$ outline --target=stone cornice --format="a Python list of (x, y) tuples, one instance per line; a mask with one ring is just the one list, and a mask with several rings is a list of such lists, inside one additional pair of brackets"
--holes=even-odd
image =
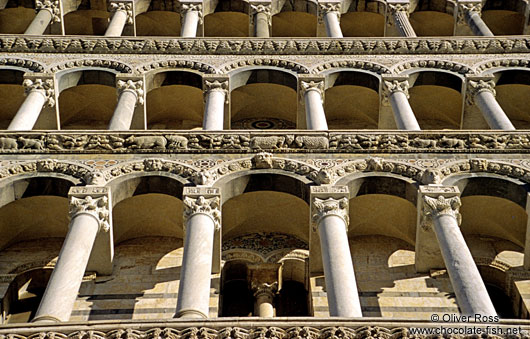
[(134, 54), (219, 55), (228, 55), (232, 54), (245, 55), (309, 55), (322, 54), (329, 55), (338, 54), (342, 55), (377, 54), (450, 54), (526, 53), (530, 52), (530, 36), (496, 37), (451, 37), (447, 38), (431, 37), (407, 38), (391, 38), (387, 37), (375, 38), (293, 38), (260, 39), (256, 38), (179, 38), (123, 37), (111, 38), (107, 37), (71, 36), (40, 36), (0, 35), (0, 52), (9, 53), (15, 52), (26, 53), (72, 53), (95, 54)]
[(202, 153), (259, 153), (265, 151), (273, 153), (448, 153), (516, 153), (530, 153), (530, 131), (426, 131), (416, 132), (371, 130), (361, 131), (305, 131), (301, 130), (251, 131), (238, 130), (221, 132), (184, 131), (135, 131), (128, 132), (98, 131), (6, 132), (0, 133), (0, 154), (83, 154), (172, 153), (179, 154)]

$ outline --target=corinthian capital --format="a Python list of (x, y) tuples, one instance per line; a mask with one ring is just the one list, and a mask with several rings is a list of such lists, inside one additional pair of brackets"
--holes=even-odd
[(88, 186), (84, 187), (74, 187), (70, 189), (69, 196), (69, 217), (72, 219), (81, 214), (87, 214), (93, 216), (98, 221), (100, 230), (107, 232), (110, 230), (110, 216), (109, 207), (110, 205), (109, 200), (110, 190), (106, 187), (95, 187)]
[(466, 23), (467, 19), (468, 16), (473, 12), (478, 13), (476, 14), (481, 15), (482, 5), (481, 1), (466, 1), (464, 2), (460, 2), (458, 3), (457, 16), (457, 23), (462, 25)]
[(199, 214), (204, 214), (210, 217), (214, 222), (216, 229), (219, 229), (221, 224), (220, 197), (218, 196), (207, 198), (203, 195), (199, 195), (201, 196), (185, 197), (183, 201), (184, 205), (184, 220), (186, 225), (186, 221), (194, 215)]
[(467, 85), (467, 89), (466, 104), (470, 105), (474, 104), (475, 100), (475, 96), (480, 93), (486, 91), (491, 93), (495, 96), (496, 95), (495, 86), (495, 80), (487, 78), (485, 79), (468, 79)]
[(447, 198), (441, 195), (435, 198), (427, 196), (424, 196), (423, 199), (424, 213), (426, 217), (434, 218), (445, 215), (453, 216), (460, 224), (461, 220), (461, 216), (459, 212), (459, 209), (461, 205), (461, 199), (457, 196)]
[(122, 11), (126, 13), (127, 17), (127, 24), (131, 26), (134, 22), (134, 12), (133, 1), (127, 0), (114, 0), (110, 3), (109, 7), (109, 11), (113, 14), (118, 11)]
[(204, 84), (204, 88), (206, 92), (215, 91), (221, 91), (227, 93), (228, 91), (228, 80), (224, 81), (220, 80), (214, 80), (210, 81), (205, 79)]
[(36, 91), (40, 93), (44, 96), (46, 100), (46, 104), (52, 108), (55, 104), (54, 81), (52, 78), (35, 78), (31, 77), (33, 78), (28, 78), (24, 79), (23, 84), (25, 91), (26, 96), (31, 92)]
[(391, 78), (387, 79), (383, 79), (383, 86), (382, 91), (383, 89), (382, 98), (383, 104), (388, 105), (389, 103), (389, 96), (394, 93), (401, 92), (405, 94), (408, 99), (410, 97), (409, 92), (409, 83), (407, 79), (405, 78), (394, 79)]
[(61, 20), (61, 13), (60, 4), (59, 0), (36, 0), (35, 6), (36, 10), (36, 11), (45, 10), (49, 11), (51, 13), (53, 22), (60, 22)]
[(272, 6), (270, 2), (265, 2), (261, 3), (257, 2), (252, 3), (251, 1), (250, 8), (250, 20), (251, 20), (250, 24), (254, 25), (256, 14), (261, 13), (262, 13), (266, 15), (268, 24), (271, 25), (272, 16), (271, 13), (271, 8)]
[(318, 225), (323, 218), (329, 216), (337, 216), (343, 219), (347, 227), (349, 223), (349, 209), (348, 198), (345, 197), (337, 199), (332, 197), (325, 199), (314, 197), (312, 207), (312, 221), (315, 227), (318, 227)]
[(324, 81), (322, 80), (312, 80), (308, 81), (301, 81), (300, 84), (301, 94), (304, 95), (308, 92), (311, 91), (316, 91), (321, 95), (319, 96), (323, 97), (324, 91)]
[(181, 19), (183, 19), (185, 15), (189, 12), (197, 12), (199, 16), (199, 21), (201, 25), (203, 22), (203, 8), (201, 3), (182, 3), (180, 10)]
[(140, 105), (144, 103), (144, 94), (143, 81), (141, 80), (135, 80), (129, 79), (131, 80), (118, 80), (116, 84), (117, 89), (118, 91), (118, 95), (122, 93), (123, 92), (128, 91), (134, 93), (137, 99), (137, 104), (141, 104)]
[(407, 17), (409, 16), (410, 4), (408, 3), (388, 3), (388, 9), (391, 14), (402, 13), (406, 15)]
[(269, 283), (258, 283), (252, 282), (251, 287), (252, 290), (256, 299), (261, 298), (259, 297), (265, 296), (270, 299), (273, 299), (278, 289), (278, 284), (277, 282)]
[(329, 13), (335, 13), (339, 19), (341, 15), (341, 3), (339, 2), (334, 2), (320, 3), (319, 1), (319, 9), (318, 16), (319, 22), (323, 22), (324, 18), (325, 15)]

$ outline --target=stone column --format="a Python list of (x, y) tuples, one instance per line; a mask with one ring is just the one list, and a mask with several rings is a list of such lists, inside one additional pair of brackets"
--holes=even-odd
[(111, 13), (111, 19), (107, 28), (105, 32), (104, 36), (111, 37), (117, 37), (121, 36), (126, 25), (134, 25), (134, 1), (129, 1), (121, 0), (119, 1), (112, 1), (109, 6), (109, 10)]
[(209, 303), (214, 242), (214, 232), (220, 228), (221, 222), (221, 204), (219, 191), (211, 188), (212, 194), (192, 194), (185, 190), (183, 199), (184, 211), (185, 238), (183, 255), (176, 317), (185, 318), (207, 318), (209, 311)]
[(275, 294), (277, 293), (278, 285), (277, 283), (262, 283), (260, 284), (253, 284), (252, 289), (256, 302), (256, 309), (258, 317), (274, 317), (274, 307), (273, 303)]
[(223, 130), (224, 124), (224, 112), (225, 104), (228, 104), (229, 87), (227, 79), (214, 79), (208, 80), (204, 79), (203, 84), (205, 99), (205, 109), (203, 123), (203, 130)]
[(83, 193), (79, 193), (81, 187), (72, 187), (69, 193), (70, 217), (71, 219), (69, 229), (60, 252), (58, 259), (47, 286), (33, 322), (63, 322), (68, 321), (78, 294), (96, 236), (100, 231), (108, 232), (110, 228), (110, 189), (106, 187), (87, 186), (82, 188)]
[(494, 80), (489, 78), (472, 80), (474, 79), (468, 77), (468, 96), (467, 94), (468, 104), (476, 104), (482, 113), (490, 128), (502, 130), (515, 130), (515, 128), (500, 105), (498, 103), (495, 98), (496, 93)]
[(340, 21), (341, 11), (340, 13), (341, 6), (341, 2), (333, 2), (331, 3), (319, 3), (319, 20), (323, 21), (326, 29), (326, 33), (328, 37), (341, 38), (343, 37), (340, 25)]
[(135, 109), (137, 104), (142, 105), (144, 102), (144, 95), (143, 80), (117, 80), (118, 97), (118, 101), (108, 128), (110, 130), (128, 130), (130, 129)]
[(20, 107), (15, 116), (8, 126), (8, 130), (14, 130), (18, 131), (25, 130), (31, 130), (34, 126), (39, 117), (41, 111), (45, 104), (49, 105), (51, 108), (55, 105), (54, 82), (53, 77), (41, 77), (29, 76), (22, 82), (25, 89), (26, 98)]
[[(330, 316), (349, 317), (361, 317), (362, 315), (360, 303), (349, 245), (347, 231), (349, 220), (349, 207), (347, 193), (321, 193), (322, 187), (311, 187), (311, 219), (313, 231), (318, 231), (320, 242)], [(342, 190), (347, 192), (347, 187)]]
[(408, 1), (388, 1), (387, 6), (387, 13), (388, 23), (390, 26), (394, 26), (400, 36), (405, 37), (415, 37), (417, 36), (409, 20), (409, 11), (410, 5)]
[(458, 3), (458, 10), (457, 23), (460, 24), (466, 23), (471, 29), (474, 34), (478, 36), (488, 36), (492, 37), (494, 35), (482, 19), (481, 14), (482, 5), (481, 1), (471, 0), (473, 1), (464, 1), (460, 0)]
[(59, 0), (36, 0), (36, 8), (37, 14), (28, 27), (24, 33), (26, 35), (43, 35), (50, 23), (55, 22), (61, 22), (61, 13)]
[(253, 34), (255, 37), (266, 38), (270, 38), (271, 17), (271, 3), (254, 3), (256, 2), (250, 4), (250, 16), (251, 24), (253, 28)]
[(202, 4), (198, 3), (183, 3), (181, 6), (181, 37), (196, 37), (199, 24), (202, 24), (203, 17), (202, 10)]
[(305, 104), (306, 121), (307, 129), (312, 130), (327, 130), (328, 127), (323, 106), (324, 86), (324, 80), (312, 79), (307, 79), (307, 81), (300, 81), (300, 87), (301, 95), (303, 96)]
[(397, 127), (402, 130), (420, 130), (420, 127), (408, 101), (409, 95), (408, 89), (409, 85), (407, 78), (392, 78), (388, 77), (383, 79), (383, 100), (382, 98), (383, 105), (390, 105), (392, 109)]
[(441, 253), (460, 308), (463, 314), (472, 316), (476, 314), (495, 316), (496, 312), (481, 277), (477, 267), (469, 250), (459, 227), (461, 220), (459, 209), (461, 205), (458, 188), (454, 187), (432, 186), (420, 186), (420, 193), (423, 200), (422, 227), (433, 228), (435, 234), (440, 247)]

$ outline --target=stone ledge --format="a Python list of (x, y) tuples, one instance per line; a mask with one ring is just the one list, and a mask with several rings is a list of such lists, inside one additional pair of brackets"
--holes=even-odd
[(115, 38), (91, 36), (35, 36), (27, 37), (19, 35), (0, 35), (0, 52), (49, 53), (74, 53), (151, 54), (175, 54), (179, 55), (196, 54), (278, 55), (301, 54), (339, 54), (343, 55), (358, 54), (430, 54), (521, 53), (526, 53), (530, 51), (530, 37), (526, 36), (480, 37), (429, 37), (407, 38), (396, 37), (364, 38), (276, 38), (272, 39), (254, 38), (201, 38), (119, 37)]
[(429, 131), (413, 132), (370, 130), (362, 131), (333, 131), (329, 132), (284, 130), (280, 131), (232, 131), (221, 132), (191, 131), (133, 131), (127, 132), (99, 131), (5, 132), (0, 134), (0, 154), (99, 154), (103, 153), (124, 154), (160, 153), (177, 154), (204, 153), (254, 153), (265, 151), (276, 153), (402, 153), (516, 153), (530, 153), (530, 131)]

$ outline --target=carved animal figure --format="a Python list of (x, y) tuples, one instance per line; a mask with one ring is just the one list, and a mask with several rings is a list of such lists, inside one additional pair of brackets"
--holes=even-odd
[(166, 135), (166, 139), (170, 142), (168, 146), (168, 148), (179, 148), (186, 149), (188, 146), (188, 140), (187, 138), (183, 136), (173, 135)]
[(42, 141), (37, 139), (28, 139), (21, 137), (19, 137), (18, 140), (20, 142), (22, 146), (21, 148), (24, 149), (35, 149), (40, 150), (44, 149)]
[(284, 136), (255, 136), (257, 137), (252, 137), (250, 143), (250, 147), (253, 149), (278, 149), (283, 147), (285, 143), (286, 139)]
[(295, 143), (298, 147), (302, 147), (308, 149), (328, 149), (329, 147), (329, 141), (326, 137), (308, 136), (297, 136), (294, 141)]
[(162, 136), (135, 136), (133, 135), (126, 139), (126, 144), (130, 146), (131, 148), (136, 149), (165, 149), (167, 142), (166, 138)]
[(0, 149), (18, 149), (18, 145), (16, 139), (12, 138), (2, 137), (0, 137)]

